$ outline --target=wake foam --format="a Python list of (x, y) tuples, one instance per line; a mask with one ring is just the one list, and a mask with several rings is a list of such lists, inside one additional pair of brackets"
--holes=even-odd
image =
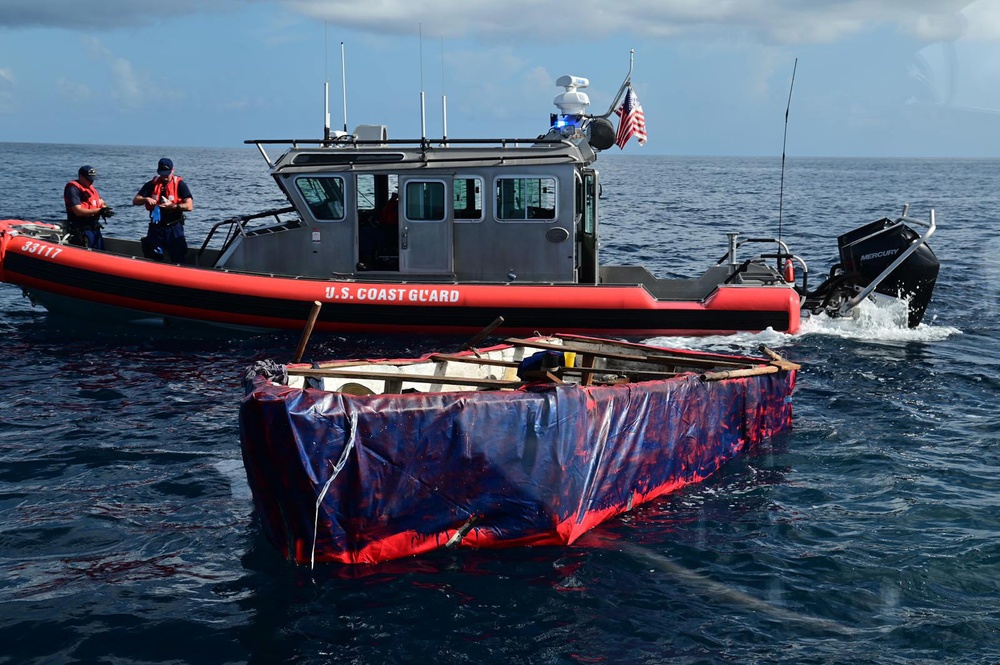
[(914, 329), (907, 326), (907, 302), (889, 297), (878, 297), (875, 301), (865, 300), (853, 310), (853, 317), (831, 318), (824, 314), (803, 316), (799, 332), (794, 335), (774, 331), (769, 328), (763, 332), (700, 337), (654, 337), (644, 341), (651, 345), (712, 352), (757, 355), (759, 346), (764, 345), (775, 350), (794, 344), (797, 339), (812, 335), (876, 342), (938, 342), (963, 332), (955, 327), (934, 325), (932, 316), (930, 323), (923, 322)]

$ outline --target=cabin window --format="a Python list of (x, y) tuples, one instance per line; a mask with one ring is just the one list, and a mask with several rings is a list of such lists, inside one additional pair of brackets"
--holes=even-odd
[(526, 220), (553, 220), (556, 216), (556, 182), (554, 178), (522, 177), (524, 178), (501, 178), (496, 181), (496, 219), (513, 221)]
[(344, 219), (345, 213), (344, 180), (339, 177), (301, 177), (296, 179), (296, 185), (315, 219), (327, 221)]
[(583, 210), (583, 232), (589, 235), (594, 235), (596, 231), (597, 189), (596, 191), (596, 176), (592, 173), (588, 173), (585, 177), (583, 185), (583, 195), (584, 199)]
[(404, 204), (406, 219), (413, 221), (442, 221), (445, 217), (445, 186), (443, 182), (410, 181), (406, 183)]
[(477, 221), (483, 219), (482, 200), (483, 182), (481, 178), (477, 177), (456, 176), (453, 182), (453, 205), (454, 217), (456, 221)]

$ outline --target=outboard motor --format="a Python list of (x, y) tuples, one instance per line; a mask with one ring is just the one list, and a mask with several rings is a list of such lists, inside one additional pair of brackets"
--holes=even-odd
[[(814, 291), (806, 294), (804, 307), (815, 313), (825, 312), (831, 316), (845, 315), (873, 291), (892, 297), (908, 299), (908, 326), (912, 328), (920, 324), (931, 297), (940, 265), (934, 253), (926, 243), (926, 239), (935, 229), (933, 210), (927, 233), (921, 236), (906, 224), (906, 209), (902, 218), (895, 220), (884, 217), (838, 237), (838, 244), (841, 263), (832, 268), (829, 278)], [(905, 254), (905, 258), (889, 272), (890, 266)]]

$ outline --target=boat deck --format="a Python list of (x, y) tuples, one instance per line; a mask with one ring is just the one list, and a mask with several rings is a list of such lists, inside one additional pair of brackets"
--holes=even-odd
[[(534, 383), (575, 384), (582, 386), (609, 385), (671, 378), (685, 373), (696, 373), (702, 381), (712, 381), (799, 369), (797, 365), (788, 361), (765, 347), (760, 347), (765, 359), (751, 359), (701, 352), (659, 352), (643, 345), (571, 335), (557, 335), (547, 339), (508, 338), (502, 346), (454, 354), (436, 353), (420, 359), (400, 361), (374, 360), (343, 360), (305, 365), (289, 365), (286, 369), (290, 385), (296, 387), (314, 386), (323, 390), (356, 394), (397, 394), (408, 391), (433, 392), (496, 390), (515, 390)], [(555, 351), (569, 355), (556, 367), (526, 371), (518, 369), (526, 357), (540, 351)]]

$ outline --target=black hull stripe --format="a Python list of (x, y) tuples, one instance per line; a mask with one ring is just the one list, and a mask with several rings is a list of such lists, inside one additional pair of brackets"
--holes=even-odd
[[(549, 304), (541, 304), (537, 307), (475, 307), (426, 305), (358, 304), (328, 302), (321, 311), (317, 324), (319, 328), (332, 328), (337, 325), (358, 326), (472, 328), (481, 329), (502, 314), (505, 329), (517, 328), (543, 331), (600, 330), (633, 330), (637, 332), (663, 330), (694, 331), (763, 330), (769, 327), (779, 331), (787, 330), (790, 321), (787, 312), (733, 310), (729, 311), (583, 308), (564, 308)], [(311, 308), (311, 301), (250, 296), (210, 290), (166, 285), (72, 267), (8, 251), (4, 267), (9, 282), (15, 273), (29, 279), (52, 284), (51, 292), (63, 295), (67, 285), (94, 293), (125, 298), (148, 303), (197, 309), (215, 315), (204, 319), (219, 321), (219, 313), (285, 320), (289, 328), (302, 326)]]

